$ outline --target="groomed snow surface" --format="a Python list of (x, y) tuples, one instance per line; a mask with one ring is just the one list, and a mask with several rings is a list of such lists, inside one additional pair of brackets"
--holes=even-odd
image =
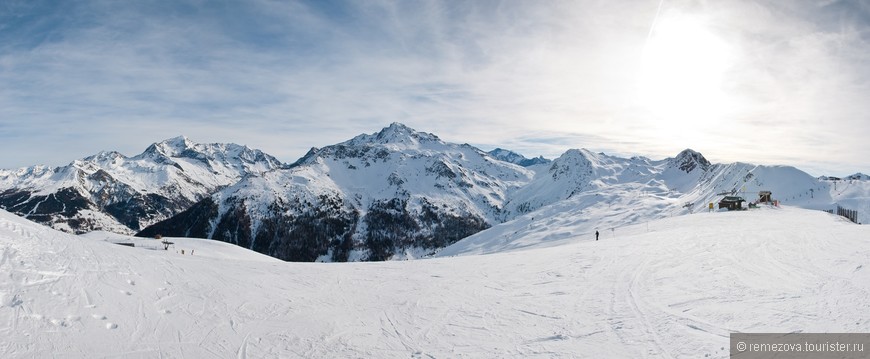
[[(511, 251), (420, 260), (373, 263), (285, 263), (228, 244), (194, 239), (169, 239), (176, 244), (165, 252), (157, 241), (97, 233), (75, 238), (0, 210), (0, 358), (87, 358), (110, 357), (137, 358), (352, 358), (651, 357), (727, 357), (729, 332), (870, 332), (870, 230), (823, 212), (789, 208), (765, 208), (753, 211), (704, 213), (675, 217), (603, 232), (597, 243), (588, 232), (549, 246), (544, 235), (539, 246), (529, 243)], [(135, 240), (136, 248), (112, 244)]]

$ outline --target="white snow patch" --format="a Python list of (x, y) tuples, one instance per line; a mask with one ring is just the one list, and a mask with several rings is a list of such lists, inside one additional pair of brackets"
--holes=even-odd
[[(524, 224), (538, 226), (528, 246), (482, 256), (470, 255), (424, 260), (371, 263), (284, 263), (225, 243), (175, 238), (176, 249), (152, 248), (153, 239), (134, 239), (136, 247), (117, 246), (96, 235), (78, 237), (56, 232), (0, 210), (0, 290), (5, 305), (0, 308), (0, 357), (51, 357), (90, 352), (113, 357), (138, 353), (150, 357), (491, 357), (728, 357), (728, 334), (734, 332), (870, 332), (870, 230), (825, 213), (786, 207), (782, 209), (686, 215), (621, 228), (598, 241), (563, 225), (572, 223), (570, 216), (530, 219)], [(129, 278), (135, 278), (135, 294), (123, 294)], [(541, 248), (532, 242), (549, 243), (546, 237), (557, 238), (558, 245)], [(181, 249), (195, 249), (195, 255), (179, 254)]]

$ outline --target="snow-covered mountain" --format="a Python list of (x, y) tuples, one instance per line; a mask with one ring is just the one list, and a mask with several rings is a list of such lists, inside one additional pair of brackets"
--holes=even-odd
[(177, 137), (150, 145), (143, 153), (132, 157), (127, 157), (117, 152), (104, 152), (73, 162), (66, 166), (55, 168), (36, 166), (12, 170), (0, 170), (0, 208), (67, 232), (81, 233), (100, 229), (123, 233), (134, 233), (149, 225), (177, 214), (203, 198), (220, 189), (235, 183), (245, 176), (262, 173), (282, 166), (278, 160), (260, 151), (233, 144), (197, 144), (185, 137)]
[(866, 181), (870, 181), (870, 175), (868, 175), (861, 173), (858, 173), (845, 177), (846, 180), (855, 180)]
[(504, 206), (513, 193), (531, 180), (535, 173), (520, 166), (498, 160), (471, 145), (446, 143), (433, 134), (416, 131), (396, 122), (376, 133), (360, 135), (348, 141), (322, 148), (313, 148), (302, 158), (288, 168), (247, 177), (238, 183), (214, 194), (179, 215), (143, 230), (139, 236), (186, 236), (216, 239), (233, 243), (286, 260), (311, 261), (381, 260), (426, 255), (505, 219)]
[(547, 170), (538, 172), (535, 179), (514, 194), (504, 209), (510, 219), (559, 202), (573, 199), (570, 207), (579, 210), (592, 206), (618, 207), (627, 213), (618, 224), (636, 223), (629, 214), (639, 211), (653, 211), (658, 213), (658, 218), (708, 209), (710, 202), (715, 204), (725, 195), (739, 195), (750, 201), (758, 200), (759, 191), (771, 191), (774, 199), (783, 203), (813, 209), (831, 209), (839, 203), (848, 203), (857, 210), (869, 209), (867, 195), (870, 191), (870, 182), (850, 181), (855, 190), (844, 197), (843, 189), (837, 190), (832, 182), (815, 178), (793, 167), (756, 165), (745, 163), (713, 164), (698, 152), (688, 149), (671, 158), (655, 161), (642, 157), (623, 158), (589, 151), (572, 149), (553, 161)]
[(827, 177), (815, 178), (793, 167), (752, 165), (747, 163), (713, 164), (698, 152), (688, 149), (671, 158), (656, 161), (645, 157), (624, 158), (572, 148), (555, 160), (530, 159), (509, 150), (497, 149), (487, 153), (469, 145), (446, 143), (436, 136), (395, 123), (376, 133), (360, 135), (346, 142), (312, 150), (292, 165), (282, 165), (274, 158), (259, 151), (232, 144), (195, 144), (183, 136), (153, 144), (142, 154), (128, 158), (116, 152), (103, 152), (59, 168), (37, 166), (13, 170), (0, 170), (0, 207), (64, 231), (79, 233), (100, 229), (123, 233), (211, 238), (229, 242), (286, 260), (307, 261), (382, 260), (427, 256), (461, 239), (495, 226), (505, 231), (503, 240), (523, 237), (529, 229), (500, 225), (514, 220), (529, 222), (567, 212), (585, 223), (552, 223), (583, 231), (595, 228), (614, 228), (646, 220), (703, 211), (726, 195), (740, 195), (752, 202), (760, 190), (769, 191), (782, 203), (806, 208), (830, 210), (839, 206), (858, 211), (859, 222), (870, 221), (870, 180), (860, 173), (844, 178)]
[(502, 161), (513, 163), (525, 167), (529, 167), (539, 165), (544, 165), (548, 164), (552, 161), (541, 156), (529, 159), (518, 153), (508, 150), (500, 148), (497, 148), (487, 153), (491, 156)]
[[(587, 218), (577, 229), (612, 228), (647, 220), (707, 210), (725, 195), (739, 195), (753, 202), (761, 191), (772, 191), (774, 200), (810, 209), (832, 209), (838, 202), (860, 211), (869, 209), (867, 197), (870, 187), (857, 186), (845, 196), (828, 181), (817, 179), (793, 167), (752, 165), (747, 163), (713, 164), (698, 152), (688, 149), (671, 158), (656, 161), (645, 157), (624, 158), (574, 148), (553, 161), (524, 167), (514, 164), (524, 157), (503, 149), (487, 153), (468, 145), (445, 143), (436, 136), (395, 123), (379, 132), (361, 135), (342, 143), (313, 150), (288, 168), (247, 177), (240, 182), (210, 196), (179, 215), (141, 231), (140, 236), (166, 235), (211, 238), (233, 243), (286, 260), (307, 261), (386, 260), (424, 256), (485, 229), (525, 216), (526, 221), (567, 212), (577, 214), (571, 218)], [(525, 230), (515, 228), (510, 236), (521, 237)]]

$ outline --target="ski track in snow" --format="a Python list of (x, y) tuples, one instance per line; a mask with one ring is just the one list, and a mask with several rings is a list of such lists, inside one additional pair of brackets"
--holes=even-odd
[[(870, 332), (870, 270), (870, 242), (867, 227), (848, 224), (826, 213), (787, 208), (731, 213), (708, 213), (677, 217), (621, 229), (617, 237), (595, 241), (584, 238), (559, 236), (560, 245), (541, 244), (512, 252), (410, 261), (371, 263), (284, 263), (228, 244), (194, 239), (173, 239), (177, 248), (166, 251), (146, 239), (135, 239), (137, 248), (118, 246), (96, 238), (68, 236), (0, 211), (0, 337), (0, 356), (12, 358), (47, 357), (82, 358), (98, 357), (165, 358), (360, 357), (411, 358), (544, 357), (728, 357), (728, 335), (732, 332)], [(180, 249), (195, 249), (196, 255), (180, 255)], [(557, 234), (561, 229), (541, 227)]]

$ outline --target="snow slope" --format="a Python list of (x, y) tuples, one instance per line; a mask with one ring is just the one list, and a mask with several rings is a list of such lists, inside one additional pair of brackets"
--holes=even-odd
[[(654, 219), (707, 210), (710, 203), (717, 204), (723, 196), (732, 194), (744, 197), (748, 201), (757, 201), (759, 191), (772, 191), (774, 199), (789, 205), (811, 209), (830, 210), (839, 205), (859, 211), (859, 218), (870, 221), (870, 182), (857, 175), (853, 179), (839, 180), (839, 188), (830, 180), (815, 178), (795, 167), (755, 165), (747, 163), (712, 164), (699, 153), (688, 149), (671, 158), (655, 161), (642, 157), (623, 158), (581, 149), (572, 149), (553, 161), (549, 169), (539, 169), (531, 182), (515, 192), (505, 206), (509, 217), (531, 214), (525, 218), (549, 218), (564, 211), (572, 212), (571, 219), (585, 218), (584, 230), (605, 229), (644, 222)], [(602, 213), (614, 211), (605, 218), (580, 213)], [(514, 228), (518, 225), (508, 222), (505, 228)]]
[[(11, 358), (50, 357), (79, 358), (104, 357), (147, 358), (377, 357), (382, 358), (433, 357), (469, 358), (488, 357), (728, 357), (728, 335), (732, 332), (869, 332), (870, 320), (870, 230), (824, 212), (787, 208), (707, 213), (675, 217), (624, 228), (595, 242), (587, 235), (567, 237), (559, 246), (496, 253), (424, 260), (369, 263), (285, 263), (216, 241), (178, 239), (171, 250), (154, 249), (150, 239), (130, 239), (140, 245), (134, 248), (107, 243), (126, 239), (105, 233), (79, 237), (63, 234), (0, 210), (0, 338), (0, 356)], [(558, 234), (558, 225), (540, 229)]]
[[(870, 179), (866, 175), (856, 174), (844, 180), (838, 181), (820, 181), (819, 188), (824, 191), (827, 187), (827, 193), (835, 204), (827, 206), (821, 209), (829, 209), (834, 210), (837, 205), (847, 209), (858, 211), (858, 219), (859, 223), (867, 224), (870, 223)], [(803, 193), (798, 199), (805, 199), (807, 193)]]

